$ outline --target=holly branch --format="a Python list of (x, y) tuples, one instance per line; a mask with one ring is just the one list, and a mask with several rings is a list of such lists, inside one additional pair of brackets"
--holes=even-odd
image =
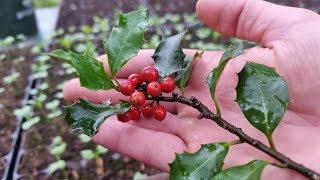
[(175, 102), (187, 105), (196, 109), (200, 112), (197, 118), (200, 119), (204, 118), (209, 119), (213, 121), (218, 124), (222, 128), (239, 137), (240, 141), (244, 142), (265, 153), (282, 163), (277, 165), (280, 167), (289, 168), (303, 175), (308, 178), (315, 180), (320, 180), (320, 174), (292, 160), (281, 153), (277, 151), (272, 149), (258, 140), (251, 137), (245, 133), (239, 128), (231, 124), (225, 120), (220, 116), (215, 115), (213, 112), (196, 98), (192, 96), (190, 99), (183, 96), (180, 96), (176, 93), (172, 93), (172, 97), (166, 97), (162, 96), (149, 98), (149, 100), (169, 102)]

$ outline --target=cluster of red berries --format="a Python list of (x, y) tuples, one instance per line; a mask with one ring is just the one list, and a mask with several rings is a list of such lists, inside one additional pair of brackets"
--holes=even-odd
[(162, 79), (159, 84), (159, 74), (158, 70), (153, 67), (148, 66), (143, 69), (140, 74), (132, 74), (129, 76), (127, 81), (123, 82), (120, 86), (120, 92), (125, 95), (130, 97), (130, 102), (132, 106), (128, 112), (124, 114), (117, 115), (118, 120), (122, 122), (127, 122), (131, 120), (137, 120), (140, 118), (141, 114), (146, 117), (151, 117), (153, 116), (156, 120), (161, 121), (165, 119), (166, 115), (166, 109), (161, 105), (154, 106), (153, 103), (146, 103), (146, 96), (151, 95), (149, 96), (155, 97), (159, 96), (163, 93), (169, 93), (173, 92), (176, 86), (174, 79), (170, 77)]

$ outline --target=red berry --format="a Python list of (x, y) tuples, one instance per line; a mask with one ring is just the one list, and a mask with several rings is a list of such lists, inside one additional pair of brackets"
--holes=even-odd
[(144, 105), (146, 101), (146, 99), (145, 95), (141, 92), (133, 92), (135, 93), (131, 94), (130, 99), (131, 104), (136, 107), (140, 107)]
[(123, 82), (120, 86), (120, 92), (125, 95), (128, 96), (130, 96), (133, 92), (134, 94), (135, 89), (135, 85), (130, 81), (127, 81)]
[(162, 88), (160, 84), (157, 82), (152, 82), (148, 84), (147, 87), (147, 93), (152, 96), (155, 97), (159, 96), (162, 92)]
[(156, 107), (154, 111), (153, 116), (156, 120), (161, 121), (165, 119), (166, 115), (166, 111), (164, 107), (165, 106), (160, 105)]
[(151, 104), (145, 104), (142, 109), (142, 115), (146, 117), (150, 117), (153, 116), (154, 110), (154, 106)]
[(137, 86), (143, 83), (143, 81), (139, 75), (137, 74), (131, 74), (128, 78), (128, 80), (132, 82), (135, 86)]
[(174, 79), (170, 77), (166, 78), (165, 78), (160, 82), (162, 89), (162, 91), (166, 93), (169, 93), (173, 92), (176, 86)]
[(132, 119), (133, 115), (133, 114), (130, 110), (124, 114), (118, 114), (117, 117), (119, 121), (124, 122), (128, 122)]
[(159, 76), (158, 70), (153, 67), (147, 66), (149, 67), (145, 67), (141, 72), (141, 77), (144, 82), (149, 83), (154, 82), (158, 80)]
[(140, 108), (136, 107), (131, 107), (129, 111), (131, 111), (131, 112), (133, 115), (132, 120), (138, 120), (139, 119), (141, 115), (141, 111)]

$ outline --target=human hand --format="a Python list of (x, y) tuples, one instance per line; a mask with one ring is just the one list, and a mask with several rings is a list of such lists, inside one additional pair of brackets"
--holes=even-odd
[[(320, 120), (320, 109), (316, 106), (320, 104), (319, 84), (320, 74), (320, 63), (317, 59), (320, 54), (318, 50), (320, 46), (320, 16), (308, 10), (279, 6), (259, 0), (199, 0), (197, 6), (197, 11), (201, 19), (210, 27), (223, 34), (261, 43), (263, 47), (257, 47), (246, 50), (246, 54), (229, 62), (220, 80), (216, 94), (221, 107), (222, 117), (231, 123), (243, 129), (243, 131), (267, 144), (267, 141), (263, 134), (251, 126), (242, 113), (238, 105), (234, 101), (236, 96), (235, 89), (237, 82), (237, 73), (241, 70), (246, 60), (262, 63), (276, 68), (277, 72), (283, 75), (288, 84), (290, 99), (293, 100), (281, 122), (273, 135), (277, 148), (281, 152), (296, 161), (320, 172)], [(99, 133), (94, 137), (95, 141), (113, 151), (117, 151), (154, 166), (165, 171), (169, 171), (168, 163), (172, 162), (175, 158), (175, 152), (181, 153), (185, 151), (194, 152), (200, 148), (200, 144), (230, 141), (238, 138), (219, 127), (213, 122), (209, 120), (201, 120), (195, 119), (199, 112), (187, 106), (173, 103), (166, 103), (166, 108), (169, 112), (166, 119), (161, 122), (144, 118), (137, 122), (121, 123), (114, 117), (109, 118), (100, 128)], [(205, 52), (202, 58), (196, 61), (187, 86), (185, 90), (187, 96), (193, 95), (213, 110), (214, 106), (207, 85), (204, 81), (209, 73), (218, 63), (223, 52)], [(92, 92), (80, 87), (78, 78), (68, 82), (64, 89), (64, 95), (67, 100), (72, 101), (85, 97), (97, 103), (110, 99), (115, 103), (124, 98), (121, 94), (113, 90)], [(225, 168), (236, 165), (244, 164), (254, 159), (271, 159), (268, 156), (246, 144), (231, 147), (225, 162)], [(126, 79), (131, 73), (139, 73), (142, 68), (153, 63), (151, 57), (153, 50), (143, 50), (116, 74), (118, 79)], [(274, 179), (299, 179), (304, 178), (291, 170), (284, 170), (269, 166), (263, 174), (263, 178)], [(184, 50), (191, 57), (195, 51), (191, 50)], [(107, 67), (106, 55), (99, 58), (104, 61)]]

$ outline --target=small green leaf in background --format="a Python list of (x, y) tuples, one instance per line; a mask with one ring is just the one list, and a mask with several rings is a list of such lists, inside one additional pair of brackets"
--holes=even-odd
[(138, 171), (138, 172), (135, 173), (133, 177), (133, 180), (143, 180), (147, 179), (148, 175), (144, 174), (142, 174), (142, 173)]
[(219, 63), (217, 67), (212, 70), (209, 74), (206, 81), (208, 85), (210, 90), (211, 96), (215, 104), (217, 111), (217, 115), (221, 115), (220, 108), (217, 101), (215, 96), (216, 90), (217, 85), (223, 71), (229, 61), (230, 60), (244, 53), (243, 46), (241, 42), (235, 45), (232, 45), (226, 50), (221, 58)]
[(185, 33), (185, 32), (181, 33), (173, 36), (167, 37), (162, 40), (156, 49), (155, 52), (152, 57), (154, 59), (155, 63), (154, 67), (159, 71), (159, 74), (161, 78), (169, 77), (171, 75), (179, 71), (183, 70), (184, 61), (185, 57), (186, 56), (182, 50), (181, 43), (183, 37)]
[(40, 122), (40, 118), (41, 117), (38, 116), (34, 117), (24, 122), (23, 121), (22, 128), (24, 130), (28, 130), (29, 129), (36, 124)]
[(261, 160), (255, 160), (245, 164), (246, 165), (232, 167), (221, 172), (215, 176), (212, 180), (260, 180), (261, 178), (262, 173), (267, 164), (265, 161)]
[(50, 110), (54, 110), (57, 109), (60, 103), (60, 101), (58, 100), (54, 100), (49, 102), (45, 105), (46, 109)]
[[(38, 56), (37, 61), (41, 63), (44, 63), (48, 61), (49, 59), (50, 61), (50, 57), (46, 55), (40, 55), (42, 56)], [(46, 66), (45, 65), (45, 67), (46, 67)]]
[(209, 179), (213, 177), (222, 170), (223, 163), (229, 149), (230, 143), (213, 143), (209, 144), (201, 145), (201, 149), (197, 152), (193, 154), (186, 152), (182, 154), (176, 154), (176, 158), (173, 162), (169, 164), (170, 168), (170, 179), (174, 180), (179, 179), (197, 180), (200, 179)]
[(117, 71), (123, 67), (132, 57), (136, 56), (138, 52), (141, 48), (144, 43), (146, 42), (144, 38), (144, 32), (146, 27), (148, 26), (147, 12), (146, 8), (141, 10), (135, 11), (125, 14), (120, 14), (119, 21), (119, 27), (113, 27), (112, 31), (106, 43), (104, 43), (105, 49), (108, 59), (109, 66), (112, 76), (114, 77)]
[(62, 50), (55, 50), (48, 54), (49, 56), (60, 59), (70, 64), (75, 68), (79, 75), (81, 86), (89, 89), (94, 91), (99, 90), (103, 90), (116, 89), (116, 87), (112, 81), (110, 79), (106, 73), (104, 69), (103, 63), (92, 57), (87, 54), (82, 55), (71, 52), (66, 52)]
[(20, 109), (16, 109), (14, 110), (14, 114), (17, 116), (23, 117), (30, 114), (31, 110), (32, 112), (32, 107), (29, 105), (27, 105), (25, 106)]
[(0, 62), (6, 58), (8, 56), (5, 54), (0, 54)]
[(64, 113), (60, 110), (57, 110), (52, 112), (48, 114), (47, 113), (47, 118), (50, 119), (56, 118), (57, 117), (63, 114)]
[(11, 73), (10, 75), (4, 77), (3, 80), (4, 84), (11, 84), (15, 81), (20, 77), (20, 73), (18, 72), (13, 72), (15, 73)]
[(91, 139), (88, 135), (84, 134), (81, 134), (78, 136), (81, 142), (86, 143), (91, 141)]
[(201, 27), (203, 28), (199, 28), (196, 32), (196, 36), (201, 39), (203, 39), (207, 38), (211, 35), (212, 31), (212, 30), (206, 27)]
[(60, 145), (63, 141), (62, 137), (60, 136), (56, 136), (52, 141), (53, 145)]
[(97, 145), (96, 148), (96, 152), (98, 152), (100, 154), (104, 154), (108, 152), (108, 149), (107, 149), (100, 145)]
[(50, 152), (52, 155), (59, 156), (64, 152), (65, 152), (67, 145), (66, 143), (63, 143), (59, 145), (54, 147), (50, 150)]
[(271, 146), (272, 134), (275, 129), (281, 120), (287, 108), (289, 101), (288, 92), (288, 88), (286, 83), (284, 79), (276, 73), (275, 69), (265, 66), (265, 65), (248, 62), (241, 71), (238, 75), (239, 79), (238, 84), (236, 88), (237, 95), (236, 102), (240, 105), (241, 109), (245, 116), (251, 124), (265, 134), (269, 140)]
[(179, 87), (183, 95), (185, 95), (184, 90), (185, 87), (187, 83), (191, 73), (192, 68), (192, 64), (194, 60), (200, 57), (201, 57), (204, 52), (204, 51), (200, 52), (196, 52), (192, 58), (186, 56), (184, 60), (183, 70), (178, 72), (176, 78), (175, 78), (177, 86)]
[(0, 90), (0, 94), (4, 92), (5, 92), (5, 88), (2, 88), (1, 86)]
[(87, 160), (91, 160), (95, 158), (95, 152), (94, 154), (93, 150), (87, 149), (85, 150), (83, 150), (80, 152), (82, 159)]
[(50, 88), (49, 87), (49, 85), (45, 82), (41, 83), (38, 87), (38, 89), (43, 90)]
[(72, 105), (68, 106), (65, 107), (66, 111), (65, 121), (70, 125), (73, 131), (79, 131), (91, 137), (97, 133), (100, 126), (104, 121), (107, 118), (113, 115), (120, 114), (122, 114), (128, 111), (131, 105), (129, 102), (122, 101), (122, 103), (114, 106), (110, 106), (110, 101), (106, 101), (106, 103), (102, 104), (94, 104), (87, 100), (81, 99), (80, 100), (80, 101)]
[(50, 174), (51, 174), (58, 170), (64, 169), (66, 166), (66, 164), (64, 160), (59, 160), (55, 162), (50, 164), (48, 167), (48, 170)]

